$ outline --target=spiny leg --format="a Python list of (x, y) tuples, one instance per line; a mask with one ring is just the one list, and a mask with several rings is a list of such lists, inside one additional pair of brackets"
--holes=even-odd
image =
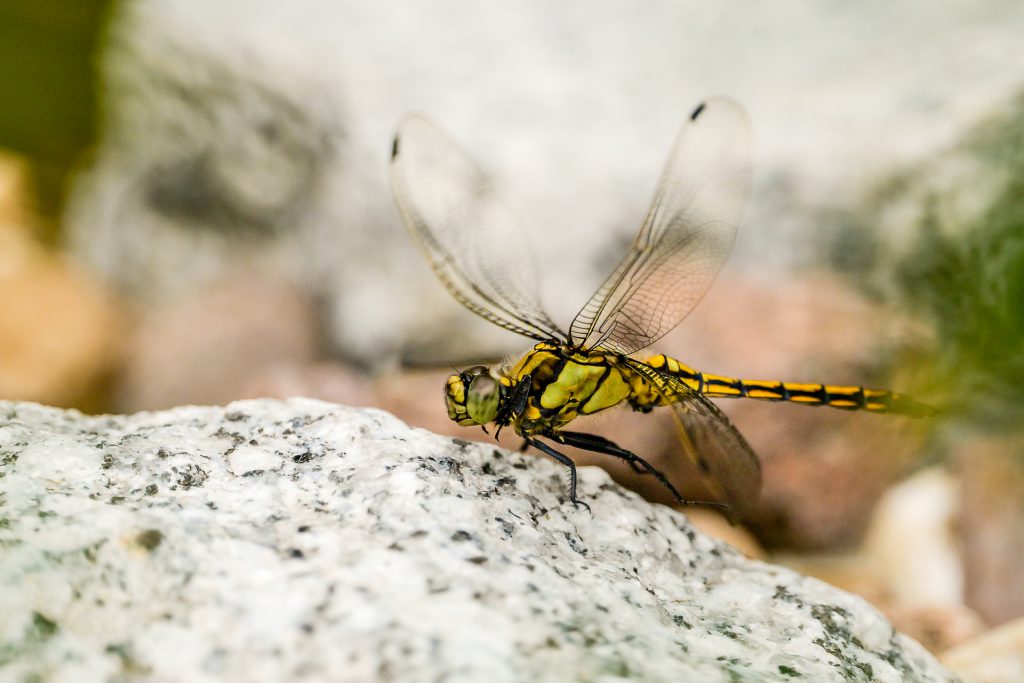
[(720, 502), (691, 500), (684, 498), (663, 473), (638, 455), (620, 447), (613, 442), (600, 436), (570, 431), (558, 431), (545, 435), (559, 443), (590, 451), (608, 455), (624, 460), (635, 467), (641, 467), (645, 472), (654, 476), (673, 496), (679, 505), (690, 506), (705, 506), (718, 508), (728, 513), (732, 510), (729, 505)]
[(567, 456), (555, 450), (546, 444), (533, 438), (525, 437), (526, 442), (564, 465), (569, 469), (570, 475), (569, 497), (574, 506), (584, 506), (589, 513), (592, 510), (588, 504), (577, 499), (576, 495), (577, 487), (577, 471), (575, 463)]
[[(657, 475), (658, 471), (647, 463), (641, 458), (626, 450), (633, 458), (619, 456), (607, 450), (600, 450), (598, 446), (619, 451), (624, 451), (617, 444), (599, 435), (581, 433), (570, 431), (558, 431), (547, 436), (561, 443), (594, 452), (616, 456), (626, 461), (634, 473), (641, 475)], [(572, 438), (586, 439), (587, 445), (568, 441)], [(671, 491), (671, 485), (667, 485)]]

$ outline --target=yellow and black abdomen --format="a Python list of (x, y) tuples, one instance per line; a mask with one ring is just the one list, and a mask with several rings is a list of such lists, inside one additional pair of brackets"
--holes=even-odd
[(885, 390), (878, 390), (855, 386), (738, 379), (701, 372), (672, 358), (659, 354), (644, 362), (660, 372), (675, 376), (695, 391), (710, 397), (729, 397), (792, 402), (815, 406), (822, 405), (849, 410), (864, 410), (872, 412), (897, 414), (915, 417), (923, 417), (936, 414), (937, 410), (908, 396)]

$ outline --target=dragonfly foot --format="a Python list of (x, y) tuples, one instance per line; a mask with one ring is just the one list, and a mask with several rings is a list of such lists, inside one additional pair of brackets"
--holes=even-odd
[(566, 466), (569, 470), (570, 479), (569, 484), (569, 499), (575, 507), (583, 506), (591, 513), (591, 507), (577, 498), (577, 469), (575, 463), (567, 456), (557, 451), (546, 444), (538, 440), (529, 437), (525, 437), (525, 443), (534, 447)]
[(590, 506), (586, 503), (578, 499), (574, 499), (570, 501), (577, 509), (582, 506), (588, 513), (593, 514)]

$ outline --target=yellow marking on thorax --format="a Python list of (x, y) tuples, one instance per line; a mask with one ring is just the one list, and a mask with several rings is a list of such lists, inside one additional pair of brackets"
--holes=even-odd
[(566, 405), (573, 398), (577, 404), (584, 402), (590, 398), (596, 390), (598, 382), (605, 371), (605, 367), (597, 365), (585, 365), (571, 361), (567, 361), (556, 378), (548, 384), (540, 398), (540, 406), (547, 409), (555, 409)]
[(541, 419), (541, 413), (539, 408), (531, 401), (530, 401), (524, 410), (521, 417), (531, 421), (535, 421)]
[(583, 405), (581, 412), (585, 414), (591, 414), (618, 404), (630, 396), (631, 390), (630, 386), (625, 380), (617, 367), (612, 367), (604, 380), (590, 398)]

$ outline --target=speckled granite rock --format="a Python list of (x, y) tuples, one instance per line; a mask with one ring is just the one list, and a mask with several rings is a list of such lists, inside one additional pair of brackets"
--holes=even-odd
[(896, 632), (877, 612), (856, 598), (787, 570), (750, 561), (694, 531), (683, 516), (664, 507), (648, 505), (591, 467), (582, 472), (582, 495), (593, 505), (593, 515), (564, 503), (564, 474), (556, 464), (410, 429), (387, 414), (300, 399), (239, 402), (223, 408), (189, 408), (124, 417), (88, 417), (29, 404), (1, 404), (0, 418), (0, 679), (22, 681), (326, 681), (408, 680), (501, 681), (573, 680), (758, 681), (778, 680), (955, 681), (921, 646)]

